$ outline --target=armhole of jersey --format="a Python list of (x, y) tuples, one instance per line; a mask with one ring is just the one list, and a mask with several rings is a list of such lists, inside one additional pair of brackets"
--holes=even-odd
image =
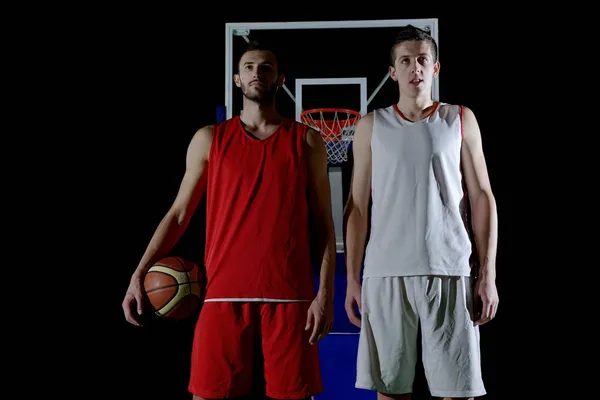
[(301, 131), (302, 132), (300, 136), (302, 141), (305, 146), (307, 145), (308, 137), (308, 132), (310, 128), (311, 127), (304, 123), (300, 123), (302, 124), (299, 124), (299, 128)]
[[(377, 122), (381, 115), (382, 111), (379, 109), (374, 109), (372, 113), (372, 119), (371, 136), (371, 140), (369, 144), (371, 146), (373, 138), (375, 137), (376, 128)], [(394, 112), (396, 112), (394, 107)], [(396, 107), (398, 106), (393, 106)]]
[(221, 124), (213, 124), (212, 128), (212, 138), (210, 147), (208, 155), (208, 161), (209, 165), (214, 156), (212, 154), (216, 152), (215, 148), (216, 141), (217, 143), (216, 136), (217, 126)]
[[(464, 174), (462, 156), (462, 152), (461, 150), (460, 161), (461, 184), (463, 193), (461, 212), (460, 211), (463, 222), (464, 225), (470, 240), (473, 245), (474, 250), (469, 259), (469, 263), (472, 269), (477, 265), (477, 251), (475, 247), (475, 239), (471, 223), (472, 213), (468, 191)], [(464, 106), (459, 104), (460, 131), (461, 137), (461, 146), (464, 139)]]
[(304, 161), (304, 171), (305, 191), (307, 197), (309, 193), (308, 190), (309, 189), (308, 182), (310, 171), (310, 150), (308, 142), (308, 133), (311, 128), (309, 125), (302, 122), (300, 123), (295, 120), (295, 128), (290, 130), (297, 132), (296, 140), (298, 148), (300, 152), (300, 159)]
[(464, 138), (464, 123), (463, 125), (464, 119), (464, 106), (460, 104), (459, 109), (460, 120), (460, 124), (461, 142)]

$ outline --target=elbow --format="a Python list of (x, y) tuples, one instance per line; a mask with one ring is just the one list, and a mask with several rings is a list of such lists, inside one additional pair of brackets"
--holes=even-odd
[(495, 207), (495, 198), (490, 188), (481, 189), (478, 195), (478, 202), (480, 202), (486, 204), (486, 206), (491, 207)]
[(348, 221), (351, 217), (354, 210), (352, 205), (349, 201), (344, 208), (343, 213), (343, 218), (344, 224), (347, 224)]
[(355, 222), (362, 222), (367, 220), (367, 214), (366, 207), (361, 207), (356, 204), (349, 204), (345, 207), (344, 214), (344, 221), (346, 225), (349, 221)]
[(190, 219), (186, 210), (176, 209), (178, 208), (173, 208), (168, 212), (167, 217), (170, 223), (176, 224), (180, 227), (184, 227), (188, 224)]
[(471, 200), (471, 206), (476, 216), (482, 214), (490, 216), (494, 215), (496, 212), (496, 203), (494, 195), (490, 189), (486, 188), (482, 188), (475, 194)]
[(178, 225), (181, 226), (186, 226), (189, 221), (189, 220), (185, 214), (186, 213), (182, 213), (178, 215), (176, 219)]

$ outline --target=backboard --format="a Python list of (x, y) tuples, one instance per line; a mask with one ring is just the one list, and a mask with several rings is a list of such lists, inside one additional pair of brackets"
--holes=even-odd
[[(438, 29), (438, 19), (412, 19), (349, 21), (227, 23), (225, 29), (225, 104), (219, 119), (229, 118), (241, 114), (242, 96), (233, 81), (238, 55), (250, 40), (265, 41), (276, 50), (281, 69), (285, 76), (285, 84), (277, 95), (277, 107), (281, 115), (301, 121), (300, 115), (303, 110), (328, 107), (343, 108), (358, 111), (362, 116), (376, 108), (386, 107), (396, 102), (398, 98), (397, 84), (389, 78), (389, 53), (399, 27), (411, 25), (428, 30), (439, 46)], [(332, 208), (335, 226), (337, 247), (338, 252), (343, 252), (343, 210), (349, 188), (352, 160), (349, 154), (348, 161), (329, 164), (329, 173), (332, 192)], [(433, 81), (432, 94), (434, 100), (439, 100), (439, 83), (437, 78)]]

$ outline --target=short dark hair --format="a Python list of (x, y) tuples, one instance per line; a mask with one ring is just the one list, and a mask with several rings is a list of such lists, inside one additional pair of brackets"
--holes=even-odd
[(433, 38), (428, 32), (422, 29), (416, 27), (412, 25), (407, 25), (400, 30), (397, 35), (395, 41), (392, 46), (390, 50), (390, 65), (394, 67), (395, 59), (395, 50), (398, 45), (404, 42), (411, 41), (425, 41), (430, 43), (431, 50), (434, 62), (438, 62), (438, 49), (436, 41)]
[(241, 59), (246, 52), (255, 51), (267, 51), (271, 53), (275, 56), (277, 63), (277, 69), (281, 74), (281, 67), (279, 59), (276, 52), (272, 49), (274, 48), (264, 42), (259, 42), (254, 40), (248, 42), (246, 46), (239, 54), (237, 58), (236, 69), (235, 73), (239, 73), (239, 66)]

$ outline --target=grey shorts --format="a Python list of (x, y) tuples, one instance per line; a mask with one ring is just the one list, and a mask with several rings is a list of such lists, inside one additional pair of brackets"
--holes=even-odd
[(479, 331), (473, 320), (473, 280), (467, 277), (433, 276), (365, 278), (362, 287), (362, 323), (358, 350), (356, 387), (389, 394), (411, 393), (414, 379), (417, 359), (417, 337), (419, 324), (421, 325), (422, 347), (422, 360), (427, 381), (431, 395), (435, 397), (476, 397), (486, 394), (482, 378), (480, 359)]

